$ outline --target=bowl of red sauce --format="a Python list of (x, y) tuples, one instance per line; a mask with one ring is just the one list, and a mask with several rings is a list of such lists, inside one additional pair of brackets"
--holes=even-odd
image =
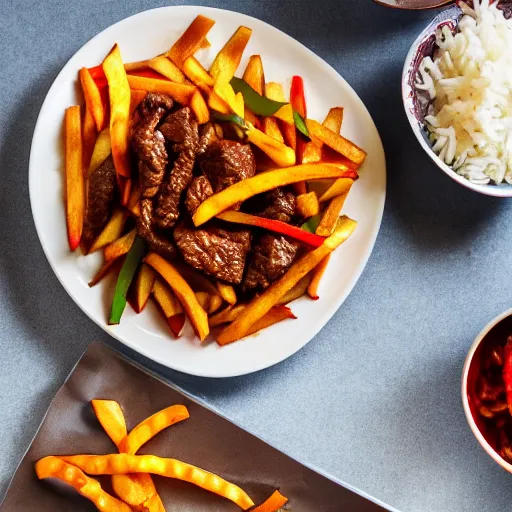
[(479, 333), (471, 347), (464, 364), (462, 382), (462, 401), (467, 420), (473, 433), (486, 452), (504, 469), (512, 474), (512, 309), (509, 309), (494, 319)]

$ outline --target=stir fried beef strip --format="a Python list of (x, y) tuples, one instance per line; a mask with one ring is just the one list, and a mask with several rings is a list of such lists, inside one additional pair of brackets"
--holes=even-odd
[[(286, 272), (296, 256), (298, 245), (279, 235), (261, 234), (251, 250), (251, 232), (246, 229), (222, 229), (213, 224), (198, 229), (182, 223), (176, 227), (183, 197), (188, 214), (193, 215), (201, 203), (214, 194), (240, 181), (254, 176), (256, 170), (255, 159), (250, 146), (236, 141), (218, 139), (213, 125), (208, 123), (200, 128), (188, 106), (167, 114), (172, 105), (159, 95), (148, 95), (136, 112), (136, 122), (132, 142), (138, 157), (144, 198), (141, 202), (141, 214), (138, 220), (139, 234), (148, 241), (151, 249), (166, 257), (174, 258), (179, 253), (187, 264), (212, 277), (231, 284), (240, 285), (245, 292), (256, 292), (264, 289)], [(287, 189), (277, 189), (258, 196), (250, 209), (261, 216), (291, 223), (296, 215), (295, 195)], [(174, 235), (174, 245), (164, 234), (170, 227)], [(194, 168), (202, 174), (194, 178)], [(165, 166), (172, 168), (166, 177)]]
[(175, 258), (177, 250), (171, 241), (167, 240), (164, 236), (157, 233), (153, 224), (153, 204), (151, 199), (146, 198), (141, 200), (140, 205), (140, 215), (137, 221), (138, 232), (140, 236), (146, 240), (152, 250), (167, 258)]
[(291, 222), (296, 213), (296, 196), (291, 192), (282, 188), (278, 188), (265, 193), (263, 200), (266, 206), (263, 210), (259, 212), (259, 215), (263, 217), (288, 223), (292, 223)]
[(250, 146), (239, 142), (228, 140), (223, 140), (212, 143), (202, 156), (200, 165), (201, 169), (209, 180), (215, 193), (219, 192), (224, 189), (240, 181), (254, 176), (256, 170), (255, 159)]
[(132, 146), (139, 160), (139, 172), (143, 197), (154, 197), (158, 192), (164, 176), (168, 161), (168, 157), (163, 134), (156, 128), (159, 122), (173, 106), (173, 102), (170, 97), (160, 94), (148, 93), (136, 110), (132, 130), (131, 138)]
[(200, 130), (200, 136), (198, 148), (197, 153), (197, 157), (205, 153), (213, 143), (218, 141), (214, 126), (211, 122), (209, 122), (202, 126)]
[(193, 267), (220, 280), (234, 284), (239, 284), (242, 280), (244, 272), (246, 258), (250, 249), (251, 233), (247, 230), (232, 232), (213, 227), (202, 229), (195, 229), (179, 226), (174, 231), (174, 238), (177, 246), (185, 261)]
[(264, 234), (260, 238), (254, 247), (249, 258), (249, 262), (246, 275), (244, 279), (243, 286), (244, 291), (259, 290), (264, 290), (273, 282), (281, 277), (287, 270), (293, 262), (297, 253), (298, 245), (289, 241), (283, 236)]
[(206, 177), (207, 176), (200, 176), (195, 178), (194, 178), (187, 190), (186, 195), (185, 204), (189, 213), (192, 216), (203, 201), (213, 195), (213, 190), (210, 183)]
[[(255, 244), (248, 259), (248, 265), (243, 284), (244, 291), (259, 290), (264, 290), (274, 281), (283, 275), (293, 262), (297, 253), (298, 245), (291, 242), (282, 236), (270, 234), (263, 234)], [(249, 207), (260, 216), (292, 224), (296, 217), (296, 199), (294, 194), (285, 188), (278, 188), (255, 197)]]
[(101, 231), (105, 227), (110, 215), (117, 188), (116, 183), (116, 173), (113, 161), (110, 155), (93, 173), (89, 179), (88, 198), (87, 211), (84, 226), (84, 231), (83, 236), (86, 246), (89, 246), (93, 240)]
[(192, 180), (196, 154), (199, 142), (198, 125), (190, 109), (185, 107), (167, 116), (164, 122), (160, 127), (161, 132), (168, 141), (174, 143), (174, 150), (178, 155), (167, 181), (163, 183), (158, 198), (158, 207), (156, 211), (156, 222), (162, 228), (170, 228), (175, 225), (180, 214), (179, 208), (182, 195)]

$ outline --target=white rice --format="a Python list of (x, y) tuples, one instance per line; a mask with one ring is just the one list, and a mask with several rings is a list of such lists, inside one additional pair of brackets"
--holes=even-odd
[(433, 143), (433, 149), (443, 161), (471, 182), (481, 184), (508, 182), (512, 184), (512, 19), (506, 20), (501, 11), (487, 0), (474, 0), (474, 10), (461, 2), (464, 14), (459, 23), (458, 31), (454, 36), (446, 26), (436, 32), (436, 43), (439, 48), (433, 61), (430, 57), (424, 58), (420, 65), (416, 85), (418, 89), (427, 91), (432, 101), (431, 112), (424, 118)]

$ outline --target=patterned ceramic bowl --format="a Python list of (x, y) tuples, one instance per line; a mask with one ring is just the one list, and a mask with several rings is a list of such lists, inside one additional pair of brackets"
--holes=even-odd
[[(425, 28), (413, 44), (405, 60), (402, 81), (402, 94), (406, 114), (415, 135), (422, 147), (438, 167), (454, 180), (467, 188), (486, 195), (500, 197), (512, 197), (512, 185), (506, 183), (498, 185), (491, 184), (483, 185), (473, 183), (455, 172), (450, 166), (445, 163), (432, 151), (424, 121), (429, 105), (428, 95), (423, 91), (416, 89), (415, 84), (419, 66), (423, 58), (427, 56), (432, 56), (435, 50), (435, 35), (437, 30), (446, 24), (454, 32), (462, 15), (461, 9), (455, 5), (444, 10), (434, 18), (432, 22)], [(500, 2), (508, 16), (512, 13), (512, 1)]]
[(454, 3), (453, 0), (373, 0), (377, 3), (384, 6), (394, 8), (408, 10), (416, 10), (431, 9), (440, 7), (447, 4)]

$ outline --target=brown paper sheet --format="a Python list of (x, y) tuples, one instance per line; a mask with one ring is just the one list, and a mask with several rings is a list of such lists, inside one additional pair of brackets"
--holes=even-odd
[[(138, 453), (177, 458), (209, 470), (242, 487), (257, 504), (263, 501), (277, 488), (290, 499), (289, 509), (295, 512), (378, 512), (386, 509), (306, 467), (198, 403), (189, 397), (138, 368), (104, 345), (94, 343), (89, 348), (54, 399), (38, 432), (15, 475), (1, 507), (1, 512), (69, 512), (94, 511), (95, 507), (70, 488), (47, 481), (38, 481), (33, 467), (37, 460), (48, 455), (88, 453), (93, 454), (115, 453), (116, 449), (97, 421), (89, 403), (92, 398), (114, 399), (121, 403), (129, 429), (155, 412), (172, 404), (184, 404), (189, 408), (190, 418), (163, 431), (141, 449)], [(234, 512), (241, 509), (231, 502), (187, 483), (155, 476), (154, 480), (168, 512)], [(269, 414), (268, 421), (279, 421), (278, 411)], [(108, 489), (108, 477), (101, 477), (102, 484)]]

